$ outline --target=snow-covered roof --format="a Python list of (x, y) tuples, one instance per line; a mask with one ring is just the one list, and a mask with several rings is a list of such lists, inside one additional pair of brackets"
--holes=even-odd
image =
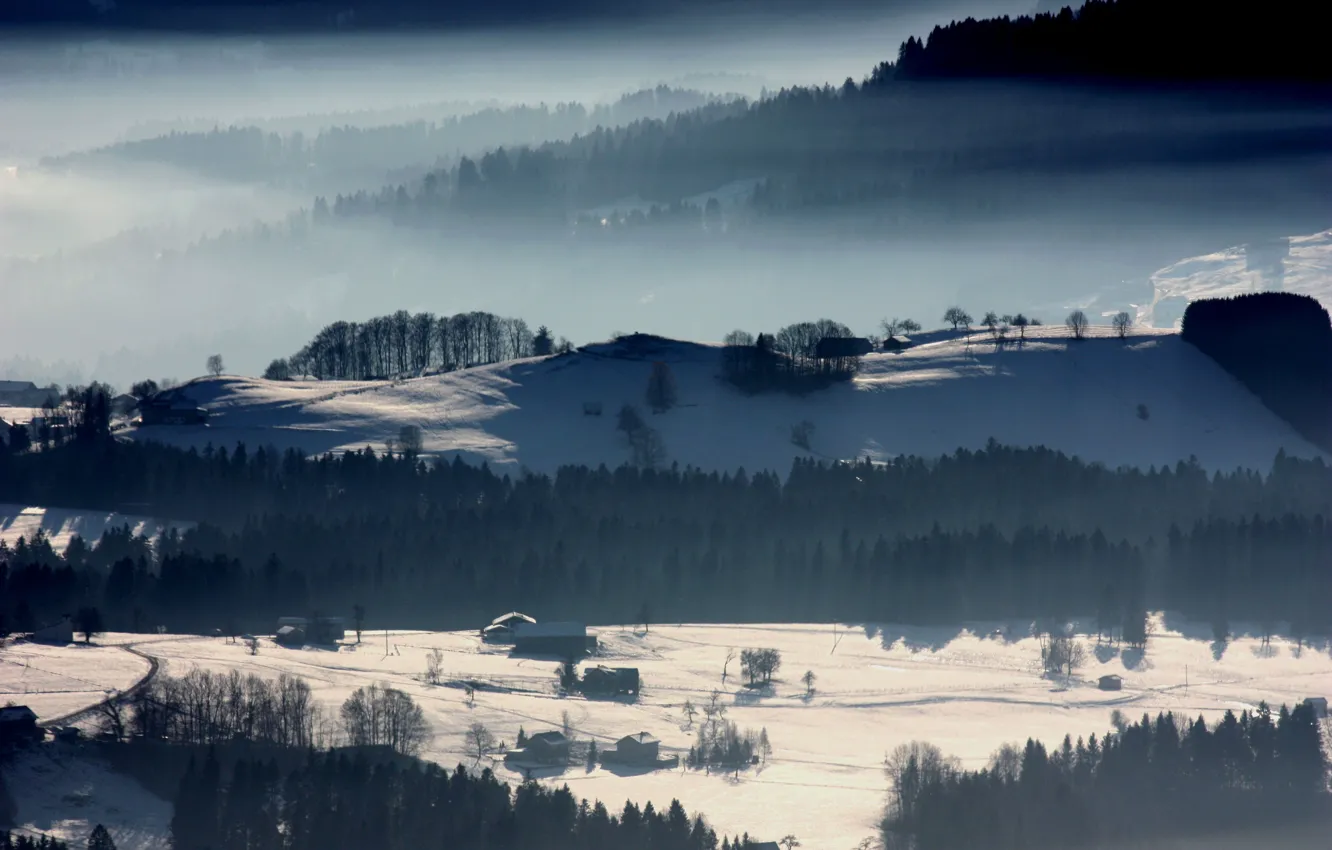
[(659, 739), (647, 732), (641, 732), (636, 734), (626, 736), (620, 739), (616, 744), (622, 744), (628, 742), (638, 744), (646, 744), (657, 743)]
[(501, 625), (512, 625), (517, 622), (536, 623), (535, 619), (529, 616), (516, 611), (512, 611), (494, 619), (491, 624), (492, 626)]
[(524, 622), (518, 624), (516, 630), (517, 636), (523, 638), (550, 637), (585, 637), (587, 633), (586, 624), (575, 622), (550, 622), (544, 623)]
[(554, 745), (564, 743), (568, 740), (560, 731), (548, 731), (546, 732), (536, 733), (528, 738), (528, 744), (538, 742), (549, 745)]
[(7, 393), (30, 392), (37, 389), (35, 384), (28, 381), (6, 380), (0, 380), (0, 393)]

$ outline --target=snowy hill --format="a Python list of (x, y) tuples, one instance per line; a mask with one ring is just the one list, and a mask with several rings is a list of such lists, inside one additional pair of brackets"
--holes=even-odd
[[(1257, 637), (1241, 636), (1225, 644), (1212, 644), (1210, 627), (1168, 616), (1153, 616), (1153, 634), (1145, 653), (1084, 638), (1088, 661), (1068, 683), (1042, 676), (1038, 642), (1021, 623), (975, 623), (949, 628), (860, 625), (662, 625), (643, 632), (614, 626), (597, 630), (601, 648), (595, 663), (639, 668), (644, 688), (636, 702), (558, 696), (552, 659), (512, 657), (506, 647), (483, 644), (476, 633), (372, 632), (358, 645), (350, 638), (337, 648), (282, 648), (265, 638), (257, 655), (222, 638), (149, 639), (109, 634), (106, 644), (135, 640), (138, 651), (157, 657), (166, 673), (179, 676), (196, 667), (224, 673), (234, 670), (271, 677), (287, 671), (307, 679), (317, 700), (332, 713), (354, 689), (381, 681), (403, 690), (422, 706), (435, 735), (424, 756), (445, 766), (472, 762), (465, 752), (465, 731), (476, 721), (512, 746), (520, 727), (530, 734), (558, 727), (567, 711), (576, 738), (606, 749), (623, 736), (645, 731), (660, 739), (663, 755), (686, 753), (697, 735), (682, 711), (685, 701), (701, 707), (717, 689), (729, 719), (742, 728), (767, 729), (774, 750), (767, 763), (733, 778), (678, 768), (651, 772), (580, 764), (538, 772), (534, 777), (618, 809), (626, 799), (663, 807), (677, 797), (690, 812), (701, 811), (720, 832), (770, 838), (794, 833), (806, 847), (841, 850), (873, 834), (885, 799), (884, 754), (900, 743), (929, 740), (973, 770), (983, 766), (996, 747), (1032, 736), (1056, 746), (1066, 735), (1104, 734), (1116, 708), (1133, 720), (1165, 710), (1215, 721), (1227, 710), (1254, 710), (1261, 699), (1277, 706), (1332, 692), (1332, 656), (1327, 645), (1298, 647), (1280, 637), (1265, 648)], [(777, 648), (783, 661), (772, 688), (743, 688), (735, 660), (721, 681), (729, 648)], [(72, 646), (45, 650), (70, 675), (97, 679), (105, 650)], [(443, 685), (423, 683), (428, 653), (441, 650)], [(1111, 673), (1123, 676), (1122, 691), (1099, 691), (1096, 678)], [(20, 823), (33, 823), (41, 811), (25, 797), (19, 800)], [(523, 775), (495, 761), (500, 778), (517, 784)], [(461, 682), (478, 682), (474, 706), (468, 706)], [(801, 678), (807, 669), (816, 675), (814, 695), (807, 696)]]
[[(643, 351), (612, 343), (588, 346), (568, 355), (511, 362), (395, 382), (275, 382), (230, 376), (195, 380), (183, 392), (212, 413), (208, 426), (151, 426), (132, 429), (129, 436), (180, 445), (297, 447), (312, 453), (372, 446), (379, 451), (408, 424), (421, 427), (426, 451), (506, 470), (552, 471), (562, 464), (619, 465), (629, 459), (628, 443), (616, 428), (616, 412), (624, 402), (641, 406), (652, 361), (668, 362), (679, 386), (680, 407), (646, 420), (662, 434), (668, 461), (711, 469), (788, 470), (793, 457), (806, 453), (791, 443), (791, 426), (808, 419), (815, 427), (810, 447), (818, 457), (887, 459), (904, 453), (931, 456), (984, 445), (991, 438), (1012, 445), (1043, 445), (1113, 466), (1173, 464), (1194, 455), (1207, 469), (1268, 468), (1279, 448), (1301, 457), (1318, 452), (1214, 363), (1172, 333), (1139, 330), (1126, 342), (1100, 334), (1082, 342), (1070, 340), (1063, 328), (1037, 328), (1023, 346), (998, 349), (982, 334), (927, 342), (902, 354), (870, 354), (855, 381), (801, 398), (778, 394), (746, 396), (719, 380), (721, 348), (666, 340)], [(603, 416), (585, 415), (586, 402), (601, 403)]]

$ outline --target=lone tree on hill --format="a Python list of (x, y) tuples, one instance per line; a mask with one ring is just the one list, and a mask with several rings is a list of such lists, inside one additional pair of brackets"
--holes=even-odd
[(76, 621), (77, 629), (84, 634), (86, 644), (90, 644), (93, 637), (102, 632), (104, 628), (102, 617), (97, 607), (86, 606), (79, 609), (76, 615)]
[(1012, 318), (1011, 324), (1019, 330), (1019, 339), (1025, 342), (1025, 330), (1031, 323), (1027, 316), (1021, 313), (1017, 313)]
[(474, 764), (478, 764), (495, 749), (496, 743), (493, 735), (484, 724), (478, 722), (471, 724), (466, 735), (466, 753), (474, 758)]
[(669, 368), (664, 362), (658, 361), (653, 364), (651, 375), (647, 384), (646, 399), (647, 403), (654, 413), (661, 413), (669, 410), (677, 404), (678, 395), (674, 377)]
[(212, 354), (207, 359), (206, 364), (206, 368), (209, 374), (215, 377), (221, 375), (225, 369), (222, 355), (218, 354)]
[(542, 325), (538, 329), (533, 339), (533, 352), (535, 356), (547, 356), (553, 353), (554, 341), (550, 331), (546, 326)]
[(1065, 324), (1073, 334), (1074, 338), (1080, 340), (1085, 338), (1089, 325), (1089, 320), (1085, 313), (1081, 310), (1074, 310), (1066, 319)]
[(1125, 311), (1121, 311), (1114, 316), (1112, 320), (1112, 324), (1115, 331), (1119, 338), (1123, 340), (1127, 336), (1132, 324), (1132, 319), (1129, 313)]
[(947, 309), (943, 316), (943, 321), (951, 324), (952, 330), (956, 331), (960, 328), (965, 328), (969, 330), (972, 320), (970, 314), (960, 307), (955, 306)]

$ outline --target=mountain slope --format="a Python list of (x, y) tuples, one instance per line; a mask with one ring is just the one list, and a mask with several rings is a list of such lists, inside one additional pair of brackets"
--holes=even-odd
[[(806, 420), (813, 423), (812, 453), (827, 459), (886, 459), (903, 454), (931, 456), (984, 445), (991, 438), (1011, 445), (1043, 445), (1113, 466), (1173, 464), (1194, 455), (1207, 469), (1268, 468), (1279, 449), (1301, 457), (1318, 452), (1206, 357), (1172, 333), (1140, 332), (1125, 342), (1102, 335), (1077, 343), (1062, 329), (1038, 328), (1023, 346), (998, 349), (982, 334), (928, 342), (899, 355), (870, 354), (855, 381), (801, 398), (778, 394), (747, 397), (719, 380), (720, 347), (648, 338), (649, 344), (610, 343), (588, 346), (568, 355), (525, 360), (394, 382), (276, 382), (234, 377), (200, 379), (185, 387), (186, 396), (211, 411), (209, 426), (154, 426), (131, 429), (130, 437), (186, 446), (296, 447), (310, 453), (370, 447), (380, 450), (408, 424), (421, 427), (425, 451), (510, 470), (552, 471), (562, 464), (619, 465), (630, 459), (627, 441), (616, 429), (616, 413), (625, 402), (641, 407), (653, 360), (668, 362), (679, 387), (679, 407), (644, 419), (663, 437), (668, 462), (721, 470), (788, 470), (793, 457), (807, 454), (791, 443), (791, 426)], [(600, 403), (603, 415), (585, 415), (584, 403)]]

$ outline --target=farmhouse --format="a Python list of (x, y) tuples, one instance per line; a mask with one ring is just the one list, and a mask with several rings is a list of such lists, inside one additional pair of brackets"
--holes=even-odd
[(515, 651), (522, 654), (551, 655), (570, 659), (579, 658), (595, 651), (597, 644), (596, 636), (588, 635), (585, 624), (572, 622), (557, 622), (553, 623), (518, 623), (513, 634)]
[(1117, 691), (1122, 689), (1122, 678), (1114, 674), (1110, 674), (1099, 677), (1098, 684), (1099, 689), (1107, 691)]
[(516, 627), (522, 624), (535, 624), (536, 620), (530, 616), (517, 612), (510, 612), (497, 618), (481, 630), (481, 636), (483, 641), (495, 643), (512, 643)]
[(31, 740), (40, 740), (44, 735), (37, 725), (37, 716), (31, 709), (24, 705), (14, 705), (0, 708), (0, 747), (10, 746)]
[(37, 629), (30, 635), (29, 640), (36, 642), (58, 644), (62, 645), (73, 642), (73, 624), (70, 618), (66, 616), (56, 623)]
[(624, 694), (637, 696), (640, 685), (640, 675), (637, 668), (610, 668), (599, 666), (587, 670), (583, 677), (582, 689), (585, 694), (608, 694), (613, 695)]
[(308, 642), (318, 644), (330, 644), (345, 639), (345, 621), (341, 617), (318, 616), (313, 619), (289, 616), (279, 618), (275, 632), (275, 639), (280, 643), (288, 645), (299, 645)]
[(206, 424), (208, 417), (208, 411), (199, 407), (177, 391), (161, 392), (137, 403), (140, 414), (140, 424), (144, 426), (159, 425), (177, 425)]
[(277, 643), (286, 646), (299, 646), (304, 645), (306, 636), (305, 630), (303, 626), (290, 625), (280, 625), (275, 633), (275, 639)]
[(549, 731), (536, 734), (528, 738), (527, 744), (522, 752), (529, 760), (544, 764), (562, 764), (568, 762), (570, 749), (570, 741), (559, 731)]
[(636, 734), (626, 736), (616, 741), (615, 761), (626, 764), (655, 764), (659, 757), (659, 740), (647, 732), (641, 732)]

